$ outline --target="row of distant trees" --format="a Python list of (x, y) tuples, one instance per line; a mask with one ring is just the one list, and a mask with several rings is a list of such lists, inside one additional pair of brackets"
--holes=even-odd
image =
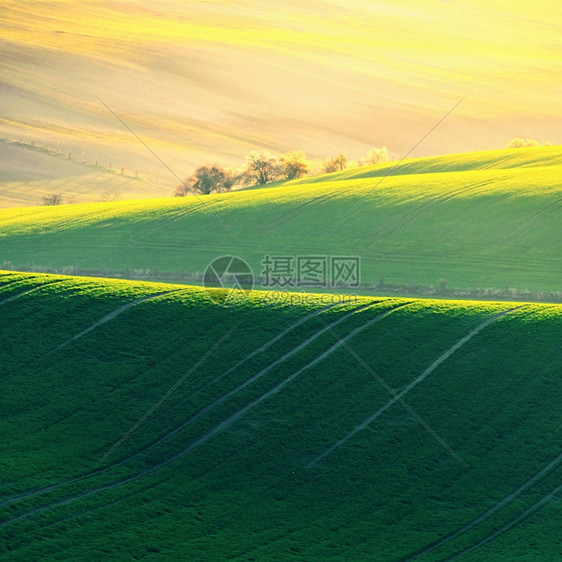
[(229, 191), (235, 186), (263, 185), (278, 180), (290, 180), (305, 176), (311, 169), (304, 152), (300, 151), (291, 152), (276, 157), (272, 153), (253, 151), (246, 157), (246, 167), (240, 171), (235, 171), (216, 164), (211, 164), (198, 167), (193, 174), (182, 183), (176, 187), (175, 196), (184, 196), (195, 191), (201, 194)]
[[(210, 164), (198, 167), (192, 175), (176, 187), (174, 195), (179, 197), (194, 193), (206, 194), (229, 191), (236, 186), (264, 185), (276, 181), (286, 181), (300, 178), (312, 173), (312, 167), (303, 151), (295, 151), (276, 156), (268, 152), (260, 151), (251, 151), (246, 158), (246, 164), (243, 170), (237, 171), (214, 164)], [(366, 158), (358, 162), (350, 162), (343, 153), (330, 157), (323, 162), (320, 172), (329, 173), (343, 170), (351, 166), (358, 166), (389, 161), (388, 151), (386, 147), (371, 149)]]

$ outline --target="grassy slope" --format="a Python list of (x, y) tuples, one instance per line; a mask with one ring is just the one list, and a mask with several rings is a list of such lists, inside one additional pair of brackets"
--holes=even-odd
[[(560, 181), (562, 150), (559, 146), (538, 148), (457, 155), (407, 162), (394, 171), (388, 164), (303, 180), (273, 188), (207, 196), (201, 202), (194, 198), (112, 203), (54, 208), (11, 209), (0, 211), (0, 262), (18, 267), (40, 266), (52, 269), (70, 267), (93, 271), (151, 270), (153, 275), (202, 272), (211, 260), (223, 254), (235, 254), (247, 259), (257, 274), (264, 255), (359, 255), (362, 260), (362, 282), (369, 283), (436, 285), (439, 279), (446, 279), (450, 287), (559, 291), (562, 266), (559, 249), (561, 196)], [(345, 216), (345, 220), (326, 239), (322, 238)], [(217, 215), (236, 235), (231, 234), (217, 219)], [(380, 178), (391, 170), (392, 176)]]
[(536, 167), (562, 165), (562, 152), (559, 145), (548, 147), (535, 147), (528, 149), (504, 149), (476, 152), (461, 153), (457, 154), (405, 159), (399, 165), (395, 162), (390, 162), (377, 166), (376, 170), (369, 169), (365, 172), (353, 170), (343, 172), (341, 177), (355, 178), (385, 175), (387, 172), (394, 175), (439, 172), (448, 171), (457, 171), (504, 169)]
[[(261, 353), (249, 356), (261, 345), (323, 305), (312, 295), (303, 306), (263, 305), (260, 292), (234, 310), (215, 306), (196, 288), (65, 277), (3, 273), (0, 278), (1, 390), (0, 554), (6, 560), (38, 559), (137, 558), (160, 554), (172, 559), (347, 560), (402, 559), (457, 531), (494, 506), (560, 455), (559, 428), (562, 316), (561, 306), (528, 304), (493, 321), (450, 356), (404, 397), (408, 405), (467, 465), (463, 466), (403, 407), (395, 403), (376, 420), (324, 458), (307, 468), (318, 456), (392, 398), (375, 377), (379, 376), (397, 393), (481, 323), (515, 304), (368, 299), (326, 310), (294, 328)], [(558, 501), (548, 501), (513, 528), (469, 554), (467, 560), (553, 558), (560, 554), (559, 526), (562, 515)], [(510, 524), (559, 486), (562, 467), (557, 463), (501, 509), (420, 559), (440, 560), (479, 543)], [(248, 406), (338, 342), (324, 326), (342, 320), (333, 330), (341, 339), (385, 311), (404, 305), (349, 339), (347, 343), (377, 375), (368, 372), (342, 347), (286, 384), (280, 391), (252, 407)], [(181, 377), (182, 382), (160, 407), (101, 464), (95, 464)], [(225, 395), (316, 334), (318, 338), (225, 400)], [(59, 348), (113, 311), (122, 313)], [(200, 359), (233, 327), (234, 332), (200, 365)], [(125, 310), (124, 304), (171, 289), (175, 292), (145, 300)], [(184, 424), (208, 404), (215, 405), (188, 425)], [(227, 370), (246, 357), (236, 370)]]

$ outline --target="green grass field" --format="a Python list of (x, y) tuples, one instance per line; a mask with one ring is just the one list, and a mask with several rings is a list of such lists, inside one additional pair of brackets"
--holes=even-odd
[[(361, 297), (329, 307), (328, 295), (307, 295), (300, 304), (264, 303), (264, 293), (254, 292), (235, 309), (214, 305), (200, 287), (5, 272), (0, 275), (1, 386), (0, 557), (4, 560), (107, 559), (248, 560), (445, 560), (461, 554), (467, 560), (555, 560), (561, 556), (559, 491), (562, 468), (560, 433), (562, 307), (557, 305)], [(53, 217), (52, 232), (56, 235), (60, 218)], [(66, 225), (82, 232), (81, 222)], [(83, 224), (96, 233), (85, 214)]]
[(0, 211), (0, 263), (6, 267), (117, 276), (139, 273), (150, 279), (188, 279), (196, 282), (210, 261), (223, 254), (237, 255), (248, 261), (257, 277), (261, 274), (264, 255), (305, 256), (355, 255), (361, 257), (362, 283), (370, 291), (374, 286), (399, 287), (402, 291), (420, 285), (426, 292), (437, 285), (472, 294), (479, 290), (494, 291), (561, 294), (562, 257), (560, 253), (562, 194), (560, 183), (562, 148), (557, 146), (493, 151), (421, 159), (355, 169), (320, 177), (307, 178), (275, 187), (206, 196), (199, 200), (193, 197), (77, 205), (60, 207), (4, 209)]
[[(560, 77), (562, 3), (321, 0), (234, 1), (117, 0), (94, 2), (3, 0), (0, 9), (0, 562), (132, 561), (225, 562), (507, 562), (562, 561), (562, 125)], [(234, 182), (230, 192), (174, 198), (181, 181), (193, 182), (205, 169), (218, 185)], [(267, 185), (253, 185), (252, 163), (259, 152), (274, 167)], [(301, 165), (305, 177), (282, 181)]]

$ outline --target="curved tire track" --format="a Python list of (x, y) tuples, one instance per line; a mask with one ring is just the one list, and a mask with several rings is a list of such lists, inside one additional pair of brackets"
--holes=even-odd
[(203, 416), (228, 400), (261, 378), (271, 370), (298, 353), (307, 347), (330, 329), (336, 326), (354, 314), (366, 309), (375, 306), (378, 302), (359, 307), (344, 314), (328, 326), (322, 328), (304, 341), (271, 363), (267, 366), (232, 390), (223, 395), (206, 406), (187, 420), (141, 451), (136, 455), (142, 455), (175, 435), (199, 419)]
[(18, 293), (0, 301), (0, 305), (3, 305), (19, 298), (23, 296), (34, 292), (44, 287), (63, 282), (65, 280), (59, 279), (61, 280), (56, 280), (47, 282)]
[(12, 278), (10, 277), (15, 277), (18, 272), (13, 271), (15, 272), (3, 273), (2, 276), (3, 277), (2, 282), (0, 285), (0, 292), (6, 287), (16, 284), (20, 282), (35, 279), (38, 277), (33, 275), (17, 277), (11, 280), (5, 281), (5, 277)]
[(385, 226), (374, 232), (370, 236), (376, 240), (383, 238), (389, 234), (404, 227), (409, 225), (421, 216), (426, 213), (433, 210), (444, 203), (456, 197), (473, 189), (477, 189), (481, 187), (485, 187), (496, 181), (507, 178), (504, 177), (491, 180), (487, 180), (476, 182), (434, 197), (410, 210), (405, 212), (389, 225)]
[[(19, 369), (33, 364), (39, 361), (61, 349), (90, 332), (120, 315), (141, 302), (155, 298), (174, 292), (182, 289), (173, 289), (175, 290), (161, 292), (136, 299), (117, 308), (90, 326), (51, 350), (39, 357), (25, 364), (20, 366), (8, 373), (9, 374), (16, 372)], [(68, 480), (16, 496), (7, 500), (0, 501), (0, 507), (10, 505), (21, 500), (34, 497), (55, 489), (62, 485), (78, 481), (81, 477)]]
[[(235, 371), (252, 358), (265, 351), (295, 329), (299, 327), (313, 318), (330, 309), (339, 305), (335, 303), (320, 308), (311, 313), (300, 318), (278, 334), (232, 366), (225, 371), (190, 394), (188, 398), (191, 399), (197, 396), (226, 377), (231, 373)], [(175, 405), (168, 408), (168, 412), (180, 405), (183, 401)], [(165, 414), (161, 414), (159, 417)]]
[(562, 483), (553, 490), (553, 491), (546, 495), (526, 510), (519, 516), (508, 523), (498, 530), (478, 542), (474, 545), (460, 552), (449, 560), (455, 560), (483, 546), (509, 530), (515, 526), (535, 511), (554, 498), (554, 496), (562, 490)]
[[(0, 502), (0, 507), (8, 506), (20, 501), (37, 497), (60, 488), (60, 487), (78, 482), (82, 480), (100, 475), (118, 467), (144, 454), (166, 440), (210, 410), (212, 405), (209, 405), (192, 418), (173, 429), (169, 433), (137, 452), (110, 465), (91, 472), (37, 489), (26, 492)], [(254, 357), (276, 343), (286, 335), (303, 324), (325, 311), (339, 305), (333, 303), (299, 319), (273, 338), (252, 352), (226, 371), (199, 389), (191, 396), (195, 396), (207, 388), (216, 383)], [(121, 306), (81, 332), (41, 357), (38, 360), (62, 348), (106, 322), (114, 318), (140, 302), (172, 291), (141, 298)]]
[[(562, 452), (560, 455), (516, 489), (482, 514), (471, 521), (460, 529), (450, 534), (413, 555), (407, 558), (406, 562), (417, 558), (433, 551), (468, 531), (510, 503), (515, 499), (524, 491), (531, 486), (558, 465), (562, 460)], [(475, 545), (466, 549), (454, 557), (456, 558), (467, 553), (484, 544), (499, 534), (501, 532), (497, 532), (482, 540)], [(544, 503), (543, 498), (533, 506), (522, 515), (538, 508)], [(545, 496), (549, 498), (555, 494), (562, 486), (559, 486), (555, 491)], [(508, 523), (503, 529), (508, 531)], [(522, 516), (513, 521), (518, 522)]]
[[(142, 297), (136, 299), (119, 307), (77, 334), (56, 347), (36, 358), (19, 366), (5, 374), (8, 375), (12, 374), (23, 368), (28, 367), (56, 352), (104, 324), (115, 318), (141, 302), (181, 290), (182, 289), (176, 289), (169, 291), (165, 291)], [(26, 293), (22, 293), (13, 297), (14, 298)], [(2, 304), (8, 301), (1, 301), (0, 304)]]
[[(165, 460), (136, 474), (96, 488), (81, 492), (15, 516), (0, 523), (0, 529), (18, 521), (24, 520), (54, 508), (63, 506), (96, 494), (102, 492), (115, 489), (158, 471), (168, 466), (205, 443), (213, 437), (226, 429), (252, 409), (262, 402), (280, 391), (300, 374), (323, 360), (355, 335), (364, 330), (393, 312), (412, 303), (409, 301), (392, 308), (361, 325), (306, 365), (287, 377), (273, 388), (262, 395), (216, 426), (205, 434), (177, 453)], [(340, 318), (330, 325), (319, 330), (323, 333), (352, 314), (381, 303), (377, 302), (356, 309)], [(118, 464), (100, 470), (84, 477), (93, 476), (124, 463), (124, 460)], [(289, 352), (290, 356), (294, 355), (294, 349)], [(35, 496), (28, 494), (27, 499)], [(302, 349), (302, 343), (298, 347)]]
[(417, 377), (412, 381), (400, 392), (394, 396), (384, 405), (349, 432), (334, 444), (325, 450), (312, 461), (308, 464), (306, 468), (310, 468), (326, 457), (337, 448), (345, 443), (359, 432), (364, 429), (394, 404), (402, 399), (409, 391), (420, 383), (462, 346), (490, 324), (498, 319), (515, 310), (522, 307), (515, 307), (503, 312), (497, 313), (480, 324), (457, 342), (446, 351), (425, 370)]
[[(346, 336), (342, 338), (321, 354), (304, 366), (284, 379), (274, 387), (227, 419), (219, 424), (213, 429), (184, 449), (160, 465), (159, 466), (164, 467), (199, 446), (203, 444), (215, 435), (227, 428), (260, 403), (272, 396), (278, 393), (287, 385), (302, 373), (322, 361), (343, 345), (353, 337), (362, 331), (399, 309), (409, 305), (412, 302), (406, 302), (382, 313), (353, 330)], [(342, 318), (337, 321), (324, 327), (320, 332), (323, 333), (330, 330), (337, 324), (346, 318)]]
[(498, 247), (510, 244), (522, 235), (528, 232), (545, 219), (559, 212), (560, 210), (560, 205), (562, 202), (562, 198), (559, 198), (541, 209), (524, 220), (516, 227), (509, 232), (496, 243), (491, 245), (494, 247)]
[(339, 193), (326, 193), (307, 200), (293, 208), (288, 210), (261, 228), (257, 230), (257, 233), (262, 234), (276, 229), (284, 224), (284, 223), (293, 219), (302, 213), (327, 201), (339, 195)]

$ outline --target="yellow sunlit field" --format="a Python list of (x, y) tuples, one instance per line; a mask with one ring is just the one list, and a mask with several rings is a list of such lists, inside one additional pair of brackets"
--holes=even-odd
[(83, 150), (92, 146), (102, 154), (118, 153), (126, 165), (147, 170), (160, 165), (102, 104), (102, 100), (183, 176), (195, 165), (218, 159), (229, 164), (240, 161), (252, 147), (276, 151), (303, 150), (314, 160), (342, 150), (358, 160), (370, 146), (385, 144), (397, 157), (407, 152), (452, 106), (463, 99), (457, 110), (420, 146), (415, 155), (499, 148), (516, 136), (533, 136), (544, 142), (560, 142), (560, 86), (558, 75), (561, 46), (562, 7), (555, 1), (541, 3), (541, 11), (529, 2), (372, 2), (368, 1), (266, 2), (251, 0), (242, 5), (236, 2), (9, 2), (2, 3), (2, 69), (7, 89), (0, 119), (0, 130)]

